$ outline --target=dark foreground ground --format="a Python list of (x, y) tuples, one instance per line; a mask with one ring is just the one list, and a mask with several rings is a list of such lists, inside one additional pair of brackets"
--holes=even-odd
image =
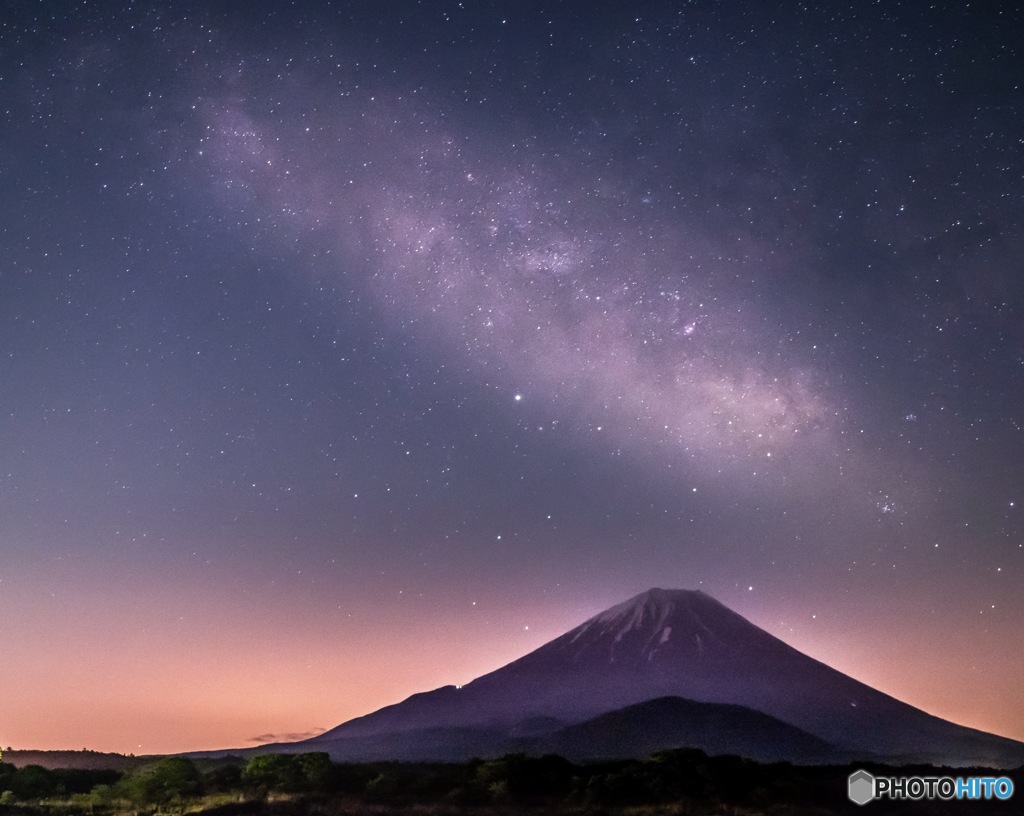
[(853, 766), (804, 767), (785, 764), (760, 764), (733, 757), (709, 757), (696, 750), (679, 750), (660, 753), (650, 759), (579, 766), (556, 756), (533, 758), (517, 755), (460, 764), (335, 764), (323, 753), (199, 761), (181, 758), (110, 760), (111, 768), (100, 768), (95, 755), (73, 768), (45, 768), (39, 765), (0, 763), (0, 814), (108, 816), (188, 814), (215, 816), (340, 816), (344, 814), (403, 814), (480, 816), (520, 814), (714, 816), (826, 816), (830, 814), (922, 814), (1024, 814), (1024, 768), (1009, 772), (978, 769), (864, 766), (875, 775), (910, 776), (1008, 776), (1018, 790), (1009, 800), (872, 802), (860, 807), (847, 800), (847, 779)]

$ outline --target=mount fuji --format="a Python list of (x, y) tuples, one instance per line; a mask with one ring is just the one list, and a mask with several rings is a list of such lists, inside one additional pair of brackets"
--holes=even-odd
[(256, 751), (327, 751), (335, 760), (460, 760), (518, 751), (561, 754), (579, 760), (637, 756), (672, 747), (697, 747), (709, 753), (730, 753), (764, 761), (831, 762), (870, 759), (901, 763), (920, 762), (956, 766), (1016, 767), (1024, 764), (1024, 744), (942, 720), (874, 689), (794, 649), (700, 591), (652, 589), (603, 612), (521, 658), (462, 687), (444, 686), (344, 723), (310, 740), (262, 747)]

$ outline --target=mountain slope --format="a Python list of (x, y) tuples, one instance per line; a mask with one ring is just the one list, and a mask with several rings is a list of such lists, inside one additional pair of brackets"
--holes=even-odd
[(464, 686), (445, 686), (349, 721), (310, 740), (194, 755), (215, 756), (283, 752), (328, 751), (334, 759), (352, 761), (379, 759), (455, 760), (520, 751), (535, 753), (563, 751), (579, 760), (642, 755), (645, 751), (674, 747), (702, 747), (710, 753), (735, 753), (752, 758), (806, 762), (864, 760), (941, 765), (1010, 768), (1024, 766), (1024, 743), (953, 724), (892, 698), (797, 651), (700, 591), (652, 589), (601, 613), (523, 657)]
[(1024, 762), (1024, 744), (949, 723), (896, 700), (801, 653), (699, 591), (653, 589), (609, 609), (527, 655), (460, 688), (449, 686), (421, 694), (345, 723), (305, 744), (328, 747), (341, 741), (407, 733), (452, 728), (511, 733), (521, 721), (548, 717), (570, 724), (660, 697), (679, 697), (702, 702), (735, 704), (767, 714), (832, 744), (863, 754), (957, 765), (1015, 766)]

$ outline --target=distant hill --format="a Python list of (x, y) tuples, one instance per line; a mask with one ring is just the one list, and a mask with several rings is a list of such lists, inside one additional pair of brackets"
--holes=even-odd
[(56, 750), (51, 751), (31, 750), (4, 750), (3, 761), (20, 768), (29, 765), (36, 765), (51, 769), (120, 770), (128, 770), (152, 761), (153, 757), (137, 757), (114, 753), (105, 753), (87, 750), (78, 751)]
[(650, 757), (655, 752), (682, 746), (699, 749), (709, 755), (736, 755), (762, 762), (790, 761), (808, 764), (835, 764), (851, 761), (850, 753), (795, 727), (762, 713), (739, 705), (697, 702), (677, 697), (666, 697), (633, 705), (560, 730), (537, 743), (532, 753), (554, 753), (576, 761)]
[(647, 748), (698, 747), (756, 758), (808, 762), (829, 755), (958, 766), (1017, 767), (1024, 764), (1024, 744), (954, 724), (899, 701), (797, 651), (700, 591), (652, 589), (601, 613), (527, 655), (462, 687), (445, 686), (349, 721), (313, 739), (232, 752), (250, 754), (269, 751), (328, 751), (334, 759), (462, 759), (469, 755), (494, 756), (512, 750), (543, 751), (559, 744), (576, 759), (638, 756)]

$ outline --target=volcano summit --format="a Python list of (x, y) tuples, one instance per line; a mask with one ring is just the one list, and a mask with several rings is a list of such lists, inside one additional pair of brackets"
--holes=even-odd
[(920, 762), (958, 766), (1016, 767), (1024, 763), (1024, 744), (942, 720), (874, 689), (794, 649), (700, 591), (652, 589), (603, 612), (525, 656), (462, 687), (444, 686), (347, 722), (308, 741), (261, 747), (260, 751), (328, 751), (335, 760), (459, 760), (508, 752), (559, 753), (579, 760), (643, 755), (664, 748), (696, 747), (711, 753), (731, 753), (767, 761), (821, 762), (878, 759), (899, 763)]

